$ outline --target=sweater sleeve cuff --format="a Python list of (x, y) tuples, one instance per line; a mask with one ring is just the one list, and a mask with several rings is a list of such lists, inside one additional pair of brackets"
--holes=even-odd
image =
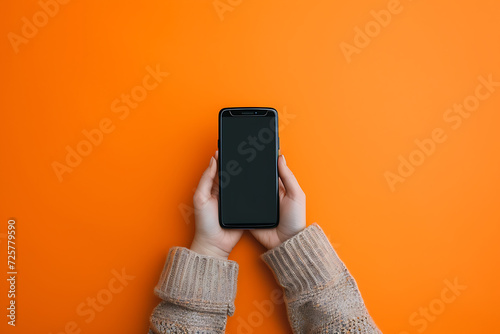
[(166, 301), (191, 309), (198, 311), (227, 314), (232, 315), (235, 309), (234, 302), (236, 294), (236, 288), (238, 269), (238, 265), (235, 261), (225, 260), (210, 256), (200, 254), (183, 247), (172, 247), (169, 251), (160, 279), (154, 290), (156, 295)]
[(314, 223), (295, 236), (287, 240), (280, 245), (262, 254), (261, 257), (271, 269), (274, 273), (280, 285), (285, 288), (285, 295), (288, 300), (296, 298), (302, 294), (310, 292), (327, 284), (337, 279), (348, 271), (342, 261), (340, 260), (320, 226)]

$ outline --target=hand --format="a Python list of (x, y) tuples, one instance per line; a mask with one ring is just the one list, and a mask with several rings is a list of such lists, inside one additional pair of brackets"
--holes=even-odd
[(218, 163), (218, 151), (216, 151), (215, 158), (211, 157), (209, 166), (204, 172), (193, 197), (193, 201), (195, 217), (195, 235), (192, 243), (190, 249), (198, 253), (227, 259), (231, 251), (243, 234), (243, 230), (226, 229), (222, 229), (219, 224), (218, 213), (219, 189), (217, 161)]
[(291, 170), (287, 167), (285, 159), (283, 155), (278, 158), (279, 182), (280, 218), (278, 227), (271, 229), (257, 229), (251, 230), (252, 235), (264, 246), (269, 249), (279, 246), (283, 242), (287, 240), (302, 231), (306, 226), (306, 197)]

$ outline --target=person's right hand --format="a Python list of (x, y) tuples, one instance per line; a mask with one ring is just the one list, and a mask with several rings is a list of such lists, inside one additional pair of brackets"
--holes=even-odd
[(278, 159), (279, 183), (280, 217), (278, 227), (271, 229), (257, 229), (251, 230), (252, 235), (264, 246), (269, 249), (279, 246), (283, 242), (294, 236), (303, 230), (306, 226), (306, 197), (292, 172), (286, 164), (285, 158), (282, 154)]

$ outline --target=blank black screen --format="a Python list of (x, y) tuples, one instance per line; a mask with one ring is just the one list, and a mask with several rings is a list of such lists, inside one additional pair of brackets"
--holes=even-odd
[(220, 183), (221, 219), (225, 225), (257, 225), (262, 224), (271, 225), (277, 223), (278, 211), (277, 180), (277, 162), (276, 129), (274, 115), (269, 112), (267, 116), (236, 116), (222, 117), (221, 133), (220, 172)]

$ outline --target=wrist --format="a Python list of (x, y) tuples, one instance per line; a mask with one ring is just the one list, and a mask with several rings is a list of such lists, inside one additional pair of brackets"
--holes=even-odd
[(298, 228), (292, 231), (286, 231), (289, 233), (286, 233), (282, 231), (277, 230), (278, 238), (279, 242), (269, 249), (274, 248), (279, 246), (286, 241), (292, 238), (303, 231), (306, 227), (305, 225), (304, 227)]
[(199, 254), (204, 255), (216, 257), (221, 259), (226, 260), (228, 259), (229, 253), (219, 248), (199, 241), (195, 239), (194, 239), (189, 249)]

